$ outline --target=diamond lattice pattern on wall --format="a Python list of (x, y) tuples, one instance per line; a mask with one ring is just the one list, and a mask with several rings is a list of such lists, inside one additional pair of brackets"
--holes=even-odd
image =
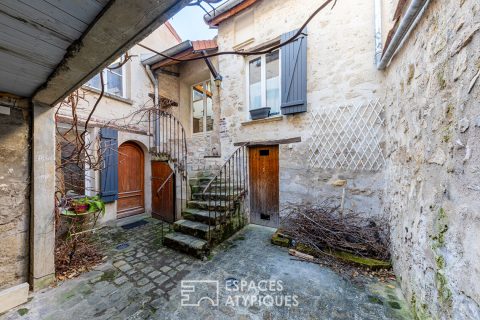
[(322, 110), (312, 113), (312, 125), (311, 129), (312, 135), (309, 147), (309, 161), (311, 166), (315, 168), (328, 169), (341, 169), (367, 171), (378, 171), (384, 165), (385, 159), (382, 151), (381, 142), (383, 141), (384, 119), (384, 108), (378, 100), (364, 104), (335, 107), (329, 107)]

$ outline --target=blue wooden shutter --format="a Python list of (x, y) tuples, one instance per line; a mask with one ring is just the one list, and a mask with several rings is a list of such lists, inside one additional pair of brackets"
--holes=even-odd
[[(307, 35), (301, 35), (293, 42), (281, 48), (281, 86), (282, 98), (281, 107), (283, 115), (298, 113), (307, 111)], [(288, 40), (298, 32), (298, 30), (281, 35), (281, 41), (282, 43)]]
[(112, 202), (118, 199), (118, 133), (116, 130), (109, 128), (102, 128), (100, 132), (101, 142), (101, 151), (103, 158), (101, 173), (101, 182), (100, 195), (103, 201), (108, 202)]

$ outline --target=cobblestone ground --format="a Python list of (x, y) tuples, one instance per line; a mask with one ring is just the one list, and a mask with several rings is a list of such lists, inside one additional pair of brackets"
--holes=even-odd
[[(148, 224), (131, 230), (116, 228), (103, 229), (98, 239), (107, 256), (105, 263), (78, 278), (59, 283), (57, 287), (45, 289), (32, 295), (28, 303), (0, 316), (2, 320), (21, 319), (232, 319), (410, 319), (407, 308), (395, 283), (387, 285), (370, 280), (360, 286), (352, 284), (327, 268), (291, 259), (285, 249), (271, 245), (269, 239), (275, 230), (256, 226), (247, 227), (217, 249), (209, 261), (203, 262), (164, 247), (161, 243), (161, 225), (152, 219)], [(181, 292), (181, 280), (201, 280), (205, 282), (195, 283), (184, 282), (183, 290), (188, 289), (184, 284), (195, 285), (195, 293)], [(202, 297), (206, 297), (196, 306), (182, 306), (182, 301), (186, 304), (196, 304)], [(233, 284), (244, 285), (243, 290), (235, 291), (237, 287)]]

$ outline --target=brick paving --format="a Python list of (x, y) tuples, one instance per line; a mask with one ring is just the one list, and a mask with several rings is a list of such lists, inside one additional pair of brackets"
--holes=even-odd
[[(292, 260), (285, 249), (271, 245), (269, 241), (273, 229), (254, 226), (248, 226), (217, 249), (208, 261), (202, 261), (163, 247), (161, 240), (162, 225), (150, 218), (148, 224), (129, 230), (118, 228), (103, 228), (96, 238), (106, 255), (105, 263), (77, 278), (59, 283), (56, 287), (46, 289), (31, 295), (29, 302), (1, 316), (0, 320), (23, 319), (159, 319), (299, 319), (410, 319), (409, 313), (399, 290), (371, 281), (361, 288), (349, 282), (327, 268), (312, 264)], [(225, 290), (225, 280), (233, 277), (244, 281), (283, 280), (284, 291), (280, 294), (296, 295), (299, 303), (297, 307), (234, 304), (228, 303), (228, 296), (232, 293)], [(198, 307), (186, 307), (181, 305), (182, 297), (180, 287), (181, 280), (213, 280), (220, 284), (219, 305), (213, 306), (205, 301)], [(204, 286), (195, 294), (209, 296), (216, 291)], [(129, 244), (124, 249), (121, 244)]]

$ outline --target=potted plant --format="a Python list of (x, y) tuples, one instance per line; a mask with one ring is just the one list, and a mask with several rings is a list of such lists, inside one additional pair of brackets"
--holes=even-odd
[[(90, 197), (86, 196), (87, 197), (72, 200), (71, 205), (71, 210), (66, 211), (71, 215), (72, 213), (77, 214), (95, 213), (98, 212), (104, 215), (105, 211), (105, 203), (101, 200), (99, 196)], [(73, 208), (73, 212), (72, 211)]]
[(263, 107), (263, 108), (259, 108), (250, 110), (251, 119), (254, 120), (262, 119), (267, 118), (270, 114), (271, 107)]

